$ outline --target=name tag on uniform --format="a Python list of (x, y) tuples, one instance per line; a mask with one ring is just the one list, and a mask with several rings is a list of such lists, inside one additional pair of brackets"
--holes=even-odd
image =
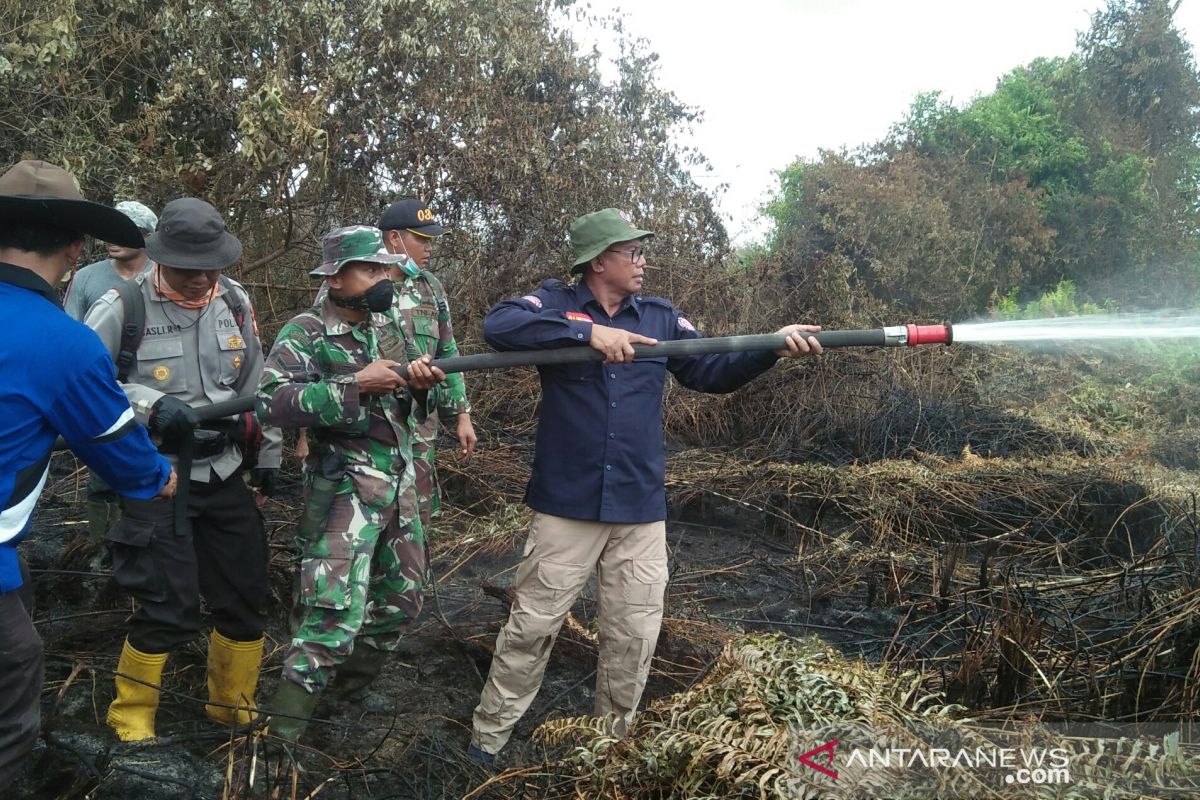
[(572, 311), (567, 311), (565, 314), (566, 319), (571, 320), (578, 321), (593, 322), (592, 318), (587, 313)]

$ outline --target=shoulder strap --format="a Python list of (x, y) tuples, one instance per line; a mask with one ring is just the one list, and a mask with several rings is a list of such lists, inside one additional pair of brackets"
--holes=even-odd
[[(121, 331), (121, 340), (116, 360), (117, 374), (119, 382), (126, 382), (135, 360), (145, 327), (145, 302), (140, 286), (135, 279), (123, 281), (115, 287), (118, 291), (122, 303), (124, 320)], [(245, 317), (244, 307), (232, 281), (223, 275), (218, 278), (226, 290), (222, 297), (234, 316), (239, 328), (243, 326)]]
[(219, 276), (219, 280), (225, 291), (222, 295), (224, 301), (232, 313), (239, 328), (243, 327), (245, 319), (245, 315), (244, 306), (238, 294), (236, 284), (223, 274)]
[(116, 286), (122, 305), (123, 320), (119, 349), (115, 362), (119, 382), (126, 382), (135, 360), (137, 350), (143, 335), (145, 323), (145, 303), (140, 284), (134, 279), (123, 281)]

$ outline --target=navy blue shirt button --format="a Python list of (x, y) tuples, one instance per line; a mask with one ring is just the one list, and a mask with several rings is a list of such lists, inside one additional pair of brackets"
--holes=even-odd
[(615, 439), (615, 433), (611, 432), (609, 434), (609, 438), (611, 439)]
[(611, 379), (615, 379), (616, 378), (616, 374), (614, 373), (610, 373), (610, 377)]
[(606, 465), (605, 467), (606, 471), (611, 471), (612, 469), (612, 465)]
[(614, 401), (610, 404), (612, 408), (615, 408), (617, 405), (618, 404)]

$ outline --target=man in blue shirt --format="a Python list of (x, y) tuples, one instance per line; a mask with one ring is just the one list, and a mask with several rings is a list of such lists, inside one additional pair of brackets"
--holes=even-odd
[[(83, 321), (92, 305), (109, 291), (123, 282), (150, 270), (153, 264), (143, 248), (124, 247), (115, 243), (105, 243), (109, 258), (89, 264), (76, 271), (63, 298), (63, 307), (67, 314), (76, 320)], [(88, 535), (92, 544), (98, 551), (89, 564), (96, 570), (109, 564), (109, 553), (103, 546), (105, 534), (120, 515), (118, 496), (94, 472), (89, 470), (87, 502)], [(144, 238), (153, 233), (157, 226), (157, 217), (151, 209), (137, 201), (121, 201), (114, 207), (132, 220)]]
[(0, 786), (10, 786), (38, 734), (40, 693), (42, 686), (42, 644), (29, 615), (30, 594), (16, 544), (27, 535), (35, 506), (47, 479), (52, 448), (58, 436), (119, 493), (141, 499), (173, 495), (176, 480), (169, 462), (158, 454), (116, 382), (111, 359), (94, 332), (64, 314), (54, 289), (81, 256), (85, 234), (131, 247), (140, 247), (143, 239), (132, 221), (116, 210), (83, 200), (70, 173), (41, 161), (23, 161), (0, 176), (0, 316), (15, 329), (36, 334), (0, 340), (0, 480)]
[(662, 400), (667, 371), (691, 390), (719, 393), (732, 392), (771, 367), (778, 358), (821, 353), (820, 343), (804, 334), (819, 331), (819, 326), (789, 325), (778, 332), (788, 336), (786, 350), (767, 352), (633, 359), (633, 345), (701, 337), (689, 321), (665, 299), (640, 295), (645, 271), (645, 242), (653, 233), (634, 227), (625, 212), (606, 209), (575, 219), (570, 231), (579, 283), (568, 285), (552, 279), (524, 297), (499, 303), (487, 314), (483, 328), (488, 343), (498, 350), (544, 349), (587, 344), (605, 354), (605, 361), (540, 367), (542, 397), (534, 462), (525, 500), (535, 513), (513, 588), (515, 595), (509, 619), (498, 637), (488, 678), (475, 714), (469, 758), (486, 765), (503, 746), (537, 693), (557, 630), (594, 569), (597, 573), (600, 630), (594, 714), (611, 717), (620, 735), (631, 723), (644, 688), (661, 623), (667, 575), (665, 477)]

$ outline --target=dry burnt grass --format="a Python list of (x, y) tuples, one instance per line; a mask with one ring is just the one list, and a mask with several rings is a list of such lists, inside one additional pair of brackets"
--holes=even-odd
[[(805, 795), (789, 759), (803, 725), (819, 733), (876, 714), (904, 726), (938, 708), (957, 737), (977, 735), (966, 722), (1065, 721), (1173, 722), (1194, 717), (1199, 704), (1200, 537), (1188, 451), (1191, 393), (1170, 398), (1124, 427), (1078, 401), (1080, 386), (1122, 387), (1137, 379), (1136, 368), (1071, 356), (945, 350), (922, 353), (841, 354), (776, 370), (743, 392), (714, 399), (672, 389), (668, 399), (671, 586), (644, 717), (622, 742), (588, 719), (596, 648), (594, 588), (584, 591), (555, 646), (543, 689), (492, 774), (464, 761), (469, 725), (496, 632), (507, 613), (507, 594), (527, 513), (518, 501), (527, 474), (535, 380), (526, 370), (484, 377), (474, 383), (485, 446), (467, 468), (447, 460), (441, 469), (452, 505), (432, 544), (438, 580), (423, 616), (371, 696), (355, 705), (328, 698), (296, 759), (270, 751), (254, 733), (221, 731), (203, 720), (204, 644), (201, 640), (170, 660), (157, 741), (144, 745), (119, 745), (102, 725), (128, 604), (88, 567), (73, 539), (82, 528), (81, 479), (70, 456), (59, 456), (26, 555), (36, 571), (38, 625), (48, 651), (44, 734), (15, 796), (117, 798), (781, 797)], [(1137, 773), (1141, 796), (1194, 796), (1195, 757), (1185, 745), (1168, 765), (1117, 749), (1091, 759), (1086, 786), (1117, 791)], [(273, 601), (264, 700), (277, 679), (290, 585), (290, 528), (300, 506), (294, 487), (265, 508), (273, 545)], [(961, 786), (883, 786), (864, 796), (960, 797)]]

